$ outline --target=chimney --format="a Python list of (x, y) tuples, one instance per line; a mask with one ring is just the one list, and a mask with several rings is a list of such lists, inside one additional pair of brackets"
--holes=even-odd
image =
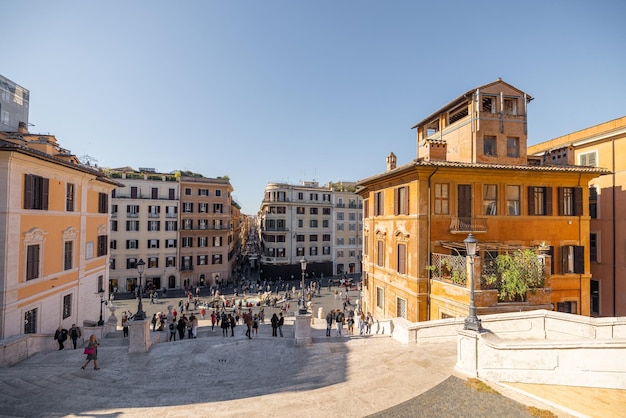
[(397, 160), (396, 155), (392, 152), (391, 152), (386, 159), (387, 167), (387, 171), (390, 171), (395, 169), (397, 164)]
[(427, 140), (425, 145), (426, 149), (426, 155), (425, 160), (430, 161), (447, 161), (447, 143), (442, 140)]
[(18, 127), (18, 133), (25, 134), (29, 133), (28, 132), (27, 125), (25, 122), (20, 121)]

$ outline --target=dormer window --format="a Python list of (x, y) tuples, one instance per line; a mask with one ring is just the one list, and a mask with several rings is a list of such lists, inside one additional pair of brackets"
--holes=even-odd
[(482, 110), (483, 112), (494, 113), (496, 112), (496, 97), (494, 96), (482, 96)]
[(517, 115), (517, 99), (515, 98), (505, 98), (504, 101), (504, 110), (505, 114), (510, 115)]
[(426, 137), (429, 137), (439, 131), (439, 120), (434, 120), (426, 125), (425, 127), (425, 131)]

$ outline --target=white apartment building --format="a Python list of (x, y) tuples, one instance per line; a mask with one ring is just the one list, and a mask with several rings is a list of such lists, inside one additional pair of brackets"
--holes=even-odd
[(329, 277), (335, 274), (360, 273), (360, 221), (362, 217), (362, 202), (359, 196), (353, 193), (354, 185), (350, 188), (348, 183), (333, 183), (320, 187), (318, 182), (304, 182), (299, 185), (280, 183), (271, 183), (266, 186), (264, 199), (260, 209), (260, 226), (259, 230), (261, 246), (260, 269), (262, 278), (299, 279), (302, 273), (300, 263), (303, 258), (307, 260), (306, 277), (311, 278)]

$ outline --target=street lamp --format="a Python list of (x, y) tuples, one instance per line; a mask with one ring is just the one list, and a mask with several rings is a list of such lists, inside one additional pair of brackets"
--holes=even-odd
[(102, 326), (104, 325), (103, 314), (103, 304), (107, 303), (106, 302), (104, 299), (104, 293), (105, 293), (104, 289), (98, 289), (100, 290), (96, 293), (99, 295), (100, 299), (100, 304), (101, 302), (100, 309), (100, 315), (99, 320), (97, 324), (98, 326)]
[(301, 270), (301, 292), (302, 290), (301, 303), (299, 309), (299, 313), (302, 314), (307, 314), (308, 311), (307, 311), (304, 294), (305, 280), (305, 274), (307, 265), (307, 261), (305, 257), (303, 256), (304, 257), (300, 260)]
[(142, 307), (142, 288), (141, 283), (142, 275), (144, 271), (145, 263), (141, 258), (136, 264), (136, 267), (139, 274), (138, 297), (138, 310), (133, 319), (136, 321), (143, 320), (145, 319), (145, 314)]
[(470, 258), (470, 296), (469, 315), (465, 320), (464, 325), (464, 329), (478, 332), (482, 331), (481, 320), (477, 318), (476, 312), (474, 290), (474, 258), (476, 254), (478, 240), (470, 232), (468, 236), (464, 241), (466, 248), (466, 253)]

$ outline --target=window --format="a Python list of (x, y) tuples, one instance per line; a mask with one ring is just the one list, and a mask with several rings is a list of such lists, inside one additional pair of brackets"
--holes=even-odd
[(367, 218), (369, 217), (369, 200), (365, 199), (363, 202), (363, 207), (364, 217)]
[(305, 255), (304, 247), (297, 247), (296, 250), (296, 254), (299, 258), (300, 257)]
[(567, 301), (563, 302), (558, 302), (557, 305), (557, 311), (566, 313), (577, 314), (577, 302), (575, 301)]
[(384, 244), (382, 240), (378, 240), (380, 241), (377, 241), (377, 265), (382, 267), (383, 265), (384, 267)]
[(203, 230), (207, 230), (209, 225), (208, 223), (208, 219), (202, 219), (198, 220), (198, 229)]
[(316, 235), (309, 235), (309, 241), (314, 242), (318, 241), (318, 236)]
[(147, 266), (149, 268), (158, 268), (158, 257), (148, 257), (148, 261)]
[(337, 212), (337, 220), (343, 221), (344, 219), (344, 213), (342, 212)]
[(349, 245), (354, 246), (352, 245), (356, 245), (356, 238), (352, 237), (350, 237), (349, 240)]
[(384, 305), (384, 289), (380, 288), (381, 287), (376, 287), (376, 307), (382, 309), (383, 309)]
[(97, 238), (97, 255), (98, 257), (107, 255), (108, 251), (108, 236), (106, 235), (99, 235)]
[(111, 223), (111, 230), (114, 231), (118, 231), (118, 221), (114, 220), (112, 220)]
[(208, 189), (199, 189), (198, 191), (198, 195), (201, 196), (209, 196), (209, 192)]
[(147, 249), (148, 248), (152, 249), (159, 248), (159, 240), (157, 239), (149, 239), (147, 245), (148, 245)]
[(192, 256), (183, 256), (181, 259), (181, 270), (184, 271), (189, 271), (193, 270)]
[(298, 226), (299, 228), (303, 228), (303, 221), (304, 223), (303, 219), (298, 219)]
[(337, 245), (344, 245), (344, 238), (341, 237), (336, 239), (337, 243)]
[(537, 215), (542, 216), (552, 216), (552, 189), (549, 187), (538, 187), (530, 186), (528, 189), (528, 195), (529, 216)]
[(69, 270), (73, 268), (73, 241), (66, 241), (64, 244), (64, 270)]
[(328, 246), (324, 246), (323, 249), (323, 255), (330, 255), (330, 250), (332, 249)]
[(223, 204), (217, 203), (216, 202), (213, 206), (213, 213), (223, 213)]
[(483, 140), (484, 154), (484, 155), (489, 156), (497, 156), (496, 136), (484, 136)]
[(166, 267), (175, 267), (175, 257), (173, 256), (167, 256), (166, 259)]
[(126, 249), (138, 249), (139, 247), (138, 240), (127, 240), (126, 243)]
[(492, 113), (496, 113), (496, 97), (494, 96), (482, 96), (482, 111), (485, 112)]
[(192, 189), (190, 188), (185, 188), (184, 191), (185, 195), (192, 195)]
[(374, 216), (380, 216), (384, 215), (384, 202), (383, 198), (384, 196), (383, 192), (377, 192), (375, 193), (374, 194)]
[(151, 198), (154, 199), (158, 199), (158, 194), (159, 189), (155, 187), (151, 188)]
[(519, 138), (515, 137), (508, 137), (507, 140), (507, 155), (508, 157), (517, 158), (519, 157)]
[(177, 229), (177, 221), (166, 221), (165, 226), (165, 231), (176, 231)]
[(66, 186), (66, 211), (71, 212), (75, 211), (74, 210), (75, 190), (75, 185), (71, 183), (67, 183)]
[(117, 216), (118, 212), (118, 206), (117, 204), (113, 204), (111, 207), (111, 214), (113, 217)]
[(66, 319), (72, 316), (72, 295), (71, 294), (63, 296), (63, 319)]
[(504, 110), (505, 114), (510, 115), (517, 115), (517, 98), (505, 98), (504, 101)]
[(49, 179), (31, 174), (25, 174), (24, 193), (24, 209), (48, 210)]
[(193, 213), (193, 203), (191, 202), (184, 202), (183, 205), (183, 213)]
[(305, 235), (301, 234), (300, 234), (296, 236), (296, 241), (299, 242), (304, 242), (305, 240)]
[(138, 188), (133, 186), (132, 188), (131, 186), (131, 197), (132, 199), (136, 199), (138, 196)]
[(337, 223), (337, 231), (343, 231), (344, 229), (344, 224), (342, 223)]
[(105, 214), (109, 212), (108, 203), (108, 195), (105, 193), (99, 193), (98, 213), (103, 213)]
[(166, 242), (165, 248), (176, 248), (176, 239), (167, 239)]
[(507, 211), (509, 216), (520, 216), (520, 186), (511, 185), (513, 186), (506, 186)]
[(112, 258), (110, 260), (110, 268), (111, 270), (115, 270), (116, 268), (116, 259)]
[(313, 201), (317, 201), (318, 199), (318, 194), (316, 193), (310, 193), (310, 197), (309, 200)]
[(127, 217), (131, 218), (135, 218), (139, 216), (139, 206), (137, 205), (127, 205)]
[(396, 299), (396, 317), (406, 318), (407, 312), (407, 304), (406, 300), (398, 297)]
[(598, 280), (590, 280), (590, 294), (591, 316), (600, 316), (600, 299), (599, 290), (600, 284)]
[(160, 215), (160, 206), (150, 205), (148, 208), (148, 213), (150, 218), (158, 218)]
[(304, 199), (303, 192), (298, 192), (298, 200), (302, 200)]
[(595, 233), (590, 233), (590, 261), (593, 262), (598, 262), (598, 235)]
[(327, 242), (331, 241), (331, 235), (329, 234), (323, 234), (322, 237), (322, 241), (329, 241)]
[(175, 189), (173, 188), (169, 188), (168, 193), (168, 199), (171, 200), (175, 200)]
[(223, 245), (223, 237), (219, 236), (215, 236), (217, 237), (213, 237), (213, 246), (215, 247), (219, 247)]
[(208, 256), (206, 255), (198, 255), (197, 258), (197, 265), (207, 265), (208, 263)]
[(117, 240), (110, 240), (110, 249), (117, 249)]
[(183, 219), (183, 224), (182, 229), (185, 230), (191, 230), (193, 227), (193, 220), (191, 219)]
[(166, 209), (166, 218), (176, 218), (177, 216), (177, 207), (173, 206), (167, 206)]
[(317, 256), (318, 252), (317, 247), (315, 246), (311, 247), (310, 248), (310, 255), (313, 256)]
[(297, 214), (305, 214), (305, 208), (303, 207), (297, 207), (296, 210)]
[(222, 255), (220, 254), (213, 254), (212, 257), (212, 264), (222, 264)]
[(562, 273), (565, 274), (569, 273), (582, 274), (584, 273), (584, 246), (567, 245), (569, 246), (562, 246), (561, 249)]
[(589, 214), (592, 220), (593, 219), (597, 219), (598, 217), (598, 190), (596, 186), (590, 186), (589, 189)]
[(27, 255), (26, 276), (26, 280), (31, 280), (40, 277), (40, 245), (27, 245)]
[(406, 244), (398, 244), (397, 249), (397, 272), (400, 274), (406, 274)]
[(160, 231), (160, 221), (152, 220), (150, 221), (148, 221), (148, 231)]
[[(394, 215), (405, 215), (409, 214), (409, 190), (407, 186), (394, 189)], [(354, 213), (349, 214), (354, 216)]]
[(490, 185), (488, 184), (483, 186), (483, 206), (485, 215), (497, 215), (497, 185)]
[(193, 237), (182, 237), (182, 247), (188, 248), (193, 246)]
[(209, 204), (207, 203), (199, 203), (198, 206), (198, 211), (201, 213), (208, 213), (209, 209)]
[(331, 215), (331, 209), (329, 208), (322, 208), (322, 214), (325, 215)]
[(558, 187), (559, 211), (559, 216), (582, 216), (582, 188), (566, 187)]
[(221, 191), (220, 189), (216, 189), (215, 192), (215, 196), (217, 197), (221, 197)]
[(449, 214), (449, 184), (445, 183), (436, 183), (434, 189), (434, 202), (435, 206), (434, 211), (435, 214)]
[(313, 215), (317, 215), (318, 213), (318, 208), (314, 207), (311, 207), (310, 210), (310, 214)]
[(344, 273), (344, 264), (342, 263), (338, 263), (337, 266), (336, 270), (336, 274), (341, 275)]
[(24, 334), (37, 333), (37, 316), (38, 312), (37, 307), (33, 309), (25, 312), (24, 317)]
[(597, 167), (597, 162), (598, 158), (597, 155), (597, 151), (593, 151), (591, 152), (583, 153), (578, 156), (579, 165), (593, 167)]
[(317, 228), (318, 226), (318, 221), (314, 219), (313, 219), (311, 220), (310, 221), (310, 228)]
[(324, 228), (328, 228), (329, 226), (329, 221), (328, 219), (324, 219), (322, 222), (322, 227)]

